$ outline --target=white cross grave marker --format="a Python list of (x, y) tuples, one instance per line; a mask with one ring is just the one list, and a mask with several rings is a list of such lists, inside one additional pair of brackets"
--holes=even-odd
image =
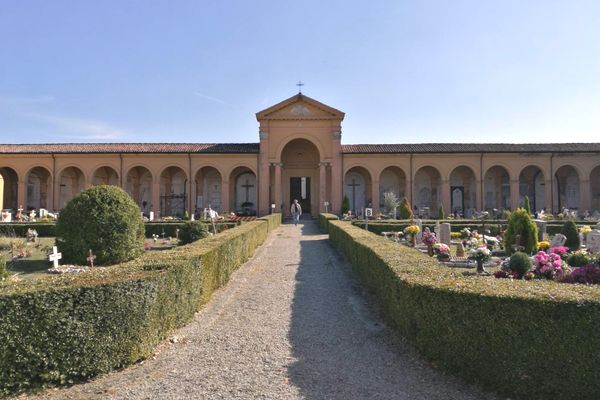
[(59, 260), (62, 259), (62, 254), (57, 252), (57, 248), (58, 247), (54, 246), (52, 252), (53, 253), (49, 255), (49, 261), (53, 262), (53, 267), (56, 268), (59, 266)]

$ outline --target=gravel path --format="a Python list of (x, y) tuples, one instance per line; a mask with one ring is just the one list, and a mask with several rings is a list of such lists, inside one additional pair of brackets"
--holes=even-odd
[(315, 223), (311, 221), (297, 226), (284, 225), (275, 231), (250, 261), (236, 272), (227, 287), (217, 292), (209, 304), (185, 327), (175, 332), (171, 340), (160, 346), (155, 357), (125, 370), (104, 375), (88, 383), (20, 397), (42, 399), (223, 399), (227, 398), (294, 399), (491, 399), (496, 398), (444, 375), (424, 363), (415, 352), (382, 323), (368, 298), (351, 276), (349, 267), (327, 243), (327, 236), (319, 234)]

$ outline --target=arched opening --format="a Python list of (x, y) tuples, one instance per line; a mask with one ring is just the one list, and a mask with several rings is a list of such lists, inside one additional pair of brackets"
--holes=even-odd
[(326, 182), (320, 182), (319, 169), (320, 156), (318, 148), (311, 142), (305, 139), (294, 139), (287, 143), (283, 149), (281, 155), (281, 160), (283, 167), (282, 175), (283, 185), (280, 185), (283, 191), (284, 213), (288, 213), (294, 200), (297, 199), (302, 207), (303, 214), (308, 215), (319, 210), (319, 189), (321, 185), (326, 186)]
[(10, 209), (13, 213), (17, 211), (19, 207), (18, 200), (18, 176), (15, 170), (9, 167), (2, 167), (0, 170), (0, 193), (3, 193), (0, 197), (1, 204), (0, 209)]
[(354, 167), (346, 172), (344, 182), (344, 195), (348, 198), (350, 210), (354, 214), (362, 217), (364, 210), (364, 208), (369, 206), (371, 202), (370, 196), (371, 190), (371, 177), (368, 171), (363, 167)]
[(438, 215), (438, 209), (441, 202), (441, 176), (439, 172), (436, 168), (430, 166), (426, 166), (419, 169), (415, 175), (414, 180), (414, 203), (413, 208), (416, 215), (426, 217), (433, 217)]
[(138, 166), (129, 170), (126, 177), (126, 182), (125, 189), (126, 191), (138, 205), (143, 213), (148, 217), (152, 207), (152, 182), (153, 178), (151, 173), (146, 167)]
[(248, 216), (254, 216), (257, 212), (257, 185), (255, 172), (246, 167), (238, 167), (232, 171), (230, 178), (230, 182), (236, 182), (230, 190), (233, 190), (232, 197), (233, 205), (232, 209), (236, 212), (237, 215)]
[(399, 200), (406, 196), (406, 176), (404, 172), (401, 168), (395, 166), (391, 166), (386, 168), (381, 172), (379, 180), (379, 205), (381, 210), (385, 209), (384, 199), (386, 193), (394, 193)]
[(49, 209), (49, 200), (52, 195), (51, 174), (45, 167), (34, 167), (28, 172), (27, 179), (26, 209), (30, 210)]
[(217, 169), (213, 167), (203, 167), (197, 172), (195, 177), (196, 189), (196, 209), (195, 213), (198, 214), (205, 208), (210, 207), (218, 212), (224, 212), (221, 202), (222, 190), (222, 180), (221, 175)]
[(485, 173), (484, 180), (484, 208), (489, 211), (495, 209), (500, 210), (511, 209), (510, 186), (510, 180), (508, 171), (503, 166), (493, 166)]
[(545, 195), (545, 184), (544, 175), (540, 168), (535, 166), (528, 166), (522, 170), (519, 176), (519, 204), (522, 206), (525, 196), (529, 197), (531, 209), (532, 213), (538, 212), (546, 208)]
[(554, 198), (554, 204), (556, 204), (558, 212), (562, 212), (562, 209), (579, 210), (580, 206), (580, 187), (578, 174), (575, 168), (569, 165), (565, 165), (557, 169), (555, 173)]
[(106, 185), (119, 186), (119, 178), (117, 172), (113, 168), (106, 166), (97, 169), (94, 173), (92, 177), (92, 185), (95, 186), (102, 185)]
[(186, 209), (187, 201), (187, 176), (183, 169), (175, 166), (172, 166), (165, 169), (160, 176), (160, 211), (162, 217), (182, 217)]
[(458, 214), (467, 218), (471, 217), (476, 209), (476, 181), (474, 172), (471, 168), (464, 166), (460, 166), (455, 168), (450, 175), (450, 190), (451, 212)]
[(590, 209), (594, 216), (600, 217), (600, 166), (597, 166), (591, 171), (590, 176)]
[(84, 190), (85, 180), (83, 172), (78, 167), (68, 167), (62, 171), (60, 175), (59, 200), (59, 209), (64, 208), (67, 204), (70, 201), (82, 191)]

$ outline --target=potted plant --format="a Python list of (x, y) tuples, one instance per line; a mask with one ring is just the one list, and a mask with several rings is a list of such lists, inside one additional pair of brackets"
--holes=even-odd
[(416, 225), (409, 225), (404, 229), (404, 233), (407, 237), (407, 239), (410, 239), (412, 247), (416, 247), (416, 237), (419, 232), (420, 232), (420, 228)]
[(428, 254), (430, 257), (434, 255), (433, 246), (433, 245), (437, 243), (437, 238), (435, 234), (436, 233), (431, 232), (429, 228), (427, 226), (424, 231), (422, 237), (422, 239), (423, 243), (427, 245), (428, 250)]

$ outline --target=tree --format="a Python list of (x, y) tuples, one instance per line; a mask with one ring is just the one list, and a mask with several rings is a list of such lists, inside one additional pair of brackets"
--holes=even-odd
[(524, 198), (523, 207), (527, 212), (530, 216), (531, 214), (531, 210), (530, 201), (528, 196), (525, 196)]
[[(519, 208), (511, 213), (504, 239), (504, 246), (506, 253), (510, 255), (514, 253), (513, 244), (523, 248), (524, 253), (531, 254), (537, 250), (538, 236), (538, 231), (537, 226), (531, 218), (530, 214), (524, 208)], [(517, 236), (519, 240), (517, 244)]]
[(565, 246), (569, 248), (573, 252), (579, 249), (580, 245), (580, 240), (578, 231), (576, 225), (573, 220), (569, 220), (564, 223), (562, 228), (561, 233), (566, 236)]
[(400, 203), (399, 207), (400, 209), (400, 219), (408, 219), (412, 218), (413, 214), (410, 203), (408, 201), (406, 197), (404, 197)]
[(347, 196), (348, 195), (344, 195), (342, 202), (342, 208), (341, 210), (342, 214), (346, 214), (349, 212), (350, 208), (349, 200)]
[(384, 195), (384, 206), (389, 216), (393, 216), (394, 220), (396, 217), (396, 211), (397, 207), (401, 204), (398, 198), (394, 192), (385, 192)]
[(443, 203), (440, 203), (439, 207), (438, 208), (438, 219), (442, 220), (445, 219), (445, 213)]
[(182, 227), (180, 233), (180, 239), (183, 244), (187, 244), (199, 240), (208, 236), (208, 230), (206, 224), (199, 221), (187, 221)]
[(96, 256), (96, 265), (103, 265), (114, 264), (133, 259), (140, 256), (144, 250), (144, 238), (145, 230), (139, 207), (125, 191), (115, 186), (101, 185), (89, 189), (81, 193), (67, 204), (60, 214), (56, 227), (57, 238), (56, 243), (63, 256), (64, 262), (82, 265), (87, 265), (86, 259), (90, 249)]

